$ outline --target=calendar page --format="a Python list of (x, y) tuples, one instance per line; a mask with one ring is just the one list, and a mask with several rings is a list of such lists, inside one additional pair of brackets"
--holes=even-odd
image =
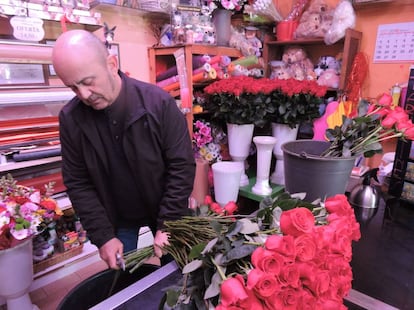
[(375, 49), (373, 63), (411, 62), (414, 61), (414, 22), (406, 22), (408, 23), (385, 24), (378, 26), (377, 36)]

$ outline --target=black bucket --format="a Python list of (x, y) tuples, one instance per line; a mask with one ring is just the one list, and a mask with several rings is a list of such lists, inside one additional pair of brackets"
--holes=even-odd
[(283, 144), (282, 147), (284, 159), (285, 181), (285, 190), (291, 194), (302, 192), (306, 192), (306, 201), (311, 202), (319, 198), (323, 199), (338, 194), (344, 194), (354, 165), (356, 157), (323, 157), (319, 156), (330, 146), (329, 142), (309, 140), (297, 140)]
[[(105, 300), (112, 295), (122, 290), (158, 269), (159, 267), (151, 265), (143, 265), (131, 274), (129, 271), (118, 271), (111, 269), (104, 270), (86, 279), (75, 287), (66, 295), (57, 308), (59, 310), (86, 310)], [(120, 273), (111, 293), (111, 287), (118, 272)]]

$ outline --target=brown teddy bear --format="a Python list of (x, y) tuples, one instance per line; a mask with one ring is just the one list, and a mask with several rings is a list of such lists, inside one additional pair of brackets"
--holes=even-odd
[(306, 51), (302, 48), (298, 46), (290, 46), (283, 52), (282, 60), (287, 66), (291, 71), (294, 78), (300, 80), (314, 80), (315, 76), (313, 69), (314, 67), (312, 62), (307, 56)]
[(295, 38), (309, 38), (324, 37), (327, 30), (331, 27), (333, 18), (333, 14), (334, 10), (329, 6), (326, 0), (312, 0), (307, 10), (305, 10), (300, 19), (299, 24), (295, 32)]

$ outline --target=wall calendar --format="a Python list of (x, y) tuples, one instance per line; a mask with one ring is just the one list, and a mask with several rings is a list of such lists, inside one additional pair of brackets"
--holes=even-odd
[(414, 60), (414, 22), (408, 22), (406, 23), (384, 24), (378, 26), (377, 36), (373, 61), (375, 63), (413, 62)]

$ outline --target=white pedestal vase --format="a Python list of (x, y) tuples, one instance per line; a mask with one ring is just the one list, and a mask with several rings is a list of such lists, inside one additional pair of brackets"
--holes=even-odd
[(29, 239), (12, 248), (0, 251), (0, 297), (3, 297), (7, 302), (7, 310), (31, 310), (38, 309), (38, 306), (32, 304), (28, 293), (33, 280), (33, 269), (32, 246), (32, 239)]
[(212, 164), (213, 178), (215, 199), (218, 204), (223, 207), (229, 202), (232, 201), (236, 202), (237, 200), (241, 175), (244, 168), (240, 162), (223, 161)]
[(289, 125), (276, 123), (272, 123), (272, 134), (277, 140), (273, 150), (273, 154), (274, 154), (276, 158), (276, 162), (275, 169), (273, 173), (270, 178), (271, 182), (275, 184), (284, 185), (285, 183), (284, 169), (283, 154), (281, 147), (284, 143), (296, 140), (299, 126), (298, 125), (294, 128), (289, 127)]
[(227, 128), (229, 149), (229, 153), (233, 160), (241, 163), (243, 167), (242, 174), (240, 180), (240, 188), (249, 184), (248, 176), (245, 173), (245, 161), (248, 157), (252, 140), (253, 132), (254, 128), (254, 124), (245, 124), (241, 125), (233, 124), (227, 124)]
[(272, 190), (269, 183), (269, 179), (270, 169), (272, 154), (273, 149), (277, 141), (277, 139), (271, 136), (257, 136), (252, 139), (257, 149), (257, 165), (256, 182), (252, 189), (253, 193), (260, 195), (266, 196), (271, 194)]

